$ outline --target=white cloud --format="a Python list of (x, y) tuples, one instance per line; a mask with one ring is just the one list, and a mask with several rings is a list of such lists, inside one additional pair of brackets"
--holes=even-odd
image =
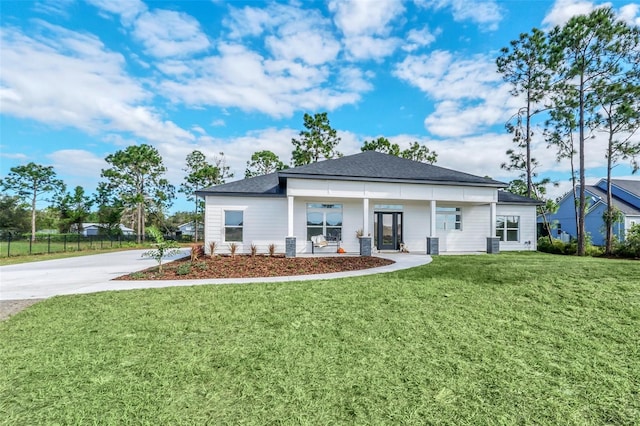
[(265, 40), (265, 45), (273, 55), (276, 58), (292, 61), (299, 59), (305, 63), (311, 65), (321, 65), (333, 60), (336, 58), (340, 50), (340, 44), (331, 36), (327, 33), (323, 34), (315, 31), (306, 30), (299, 32), (289, 33), (285, 35), (277, 36), (267, 36)]
[(87, 0), (87, 2), (100, 9), (100, 10), (109, 14), (115, 14), (120, 16), (123, 25), (128, 26), (133, 22), (136, 17), (147, 10), (147, 6), (140, 0)]
[(0, 109), (2, 113), (24, 118), (28, 118), (55, 125), (75, 127), (91, 133), (102, 131), (122, 131), (151, 140), (189, 140), (193, 136), (170, 121), (164, 121), (157, 112), (145, 105), (153, 96), (124, 71), (125, 61), (121, 54), (108, 51), (97, 37), (72, 31), (42, 22), (37, 22), (41, 32), (33, 38), (26, 36), (19, 30), (11, 28), (0, 29), (2, 44), (3, 66), (0, 78), (1, 95)]
[(384, 58), (390, 55), (402, 44), (402, 40), (396, 37), (385, 38), (367, 35), (362, 35), (360, 36), (353, 36), (344, 39), (345, 47), (348, 53), (349, 58), (356, 61), (360, 61), (370, 59), (380, 61)]
[(364, 60), (369, 59), (380, 60), (392, 54), (402, 43), (401, 39), (389, 35), (392, 30), (391, 23), (405, 11), (404, 6), (400, 0), (373, 1), (359, 0), (330, 0), (328, 7), (330, 12), (334, 13), (334, 21), (339, 30), (344, 34), (343, 42), (349, 58), (356, 60)]
[(632, 3), (621, 7), (619, 11), (618, 17), (623, 21), (629, 24), (629, 25), (633, 25), (640, 26), (640, 5)]
[(33, 6), (34, 11), (41, 13), (56, 16), (61, 16), (65, 18), (69, 18), (69, 13), (68, 9), (75, 0), (41, 0), (35, 2)]
[(359, 92), (336, 89), (329, 84), (330, 71), (324, 67), (312, 67), (292, 61), (267, 59), (239, 44), (223, 44), (219, 46), (220, 55), (190, 62), (189, 66), (197, 76), (161, 82), (159, 89), (172, 99), (192, 106), (213, 105), (224, 107), (236, 107), (246, 111), (259, 111), (275, 117), (290, 116), (297, 109), (311, 110), (322, 109), (332, 110), (340, 106), (356, 102), (361, 98)]
[(229, 11), (229, 16), (223, 20), (224, 26), (230, 31), (227, 35), (232, 41), (248, 37), (260, 37), (269, 53), (276, 59), (291, 61), (300, 60), (309, 65), (321, 65), (334, 60), (340, 51), (340, 45), (331, 32), (331, 21), (320, 14), (317, 10), (300, 8), (291, 5), (271, 4), (264, 8), (246, 7), (239, 9), (231, 7)]
[(445, 137), (463, 136), (479, 132), (492, 125), (505, 121), (508, 117), (508, 111), (517, 100), (509, 95), (508, 89), (497, 72), (492, 58), (481, 55), (463, 59), (459, 59), (449, 52), (443, 51), (435, 51), (430, 54), (407, 56), (403, 62), (399, 63), (393, 73), (399, 78), (418, 88), (436, 101), (435, 111), (425, 118), (425, 126), (432, 134)]
[(348, 37), (364, 35), (387, 35), (390, 31), (389, 23), (405, 11), (402, 1), (398, 0), (370, 1), (372, 0), (331, 0), (328, 5), (329, 11), (334, 13), (334, 21), (337, 27)]
[(610, 7), (612, 3), (606, 3), (596, 6), (594, 2), (586, 0), (557, 0), (545, 17), (542, 22), (544, 27), (552, 27), (564, 25), (567, 21), (574, 16), (582, 15), (586, 15), (598, 7)]
[(419, 29), (413, 29), (408, 32), (406, 38), (407, 43), (401, 47), (404, 51), (411, 52), (416, 50), (422, 47), (428, 46), (436, 40), (436, 36), (440, 34), (442, 30), (438, 29), (432, 33), (427, 26), (423, 27), (425, 28)]
[(158, 58), (173, 57), (177, 56), (184, 57), (207, 49), (210, 44), (208, 38), (201, 30), (199, 22), (189, 15), (179, 12), (161, 9), (142, 13), (135, 21), (133, 34), (145, 47), (146, 52)]
[(95, 187), (99, 178), (101, 170), (108, 167), (108, 163), (102, 158), (91, 152), (85, 150), (71, 149), (66, 149), (53, 152), (46, 156), (51, 160), (52, 165), (58, 174), (64, 174), (64, 181), (68, 189), (78, 186), (82, 186), (86, 191), (92, 191), (91, 187)]
[(2, 146), (0, 152), (0, 158), (4, 158), (16, 160), (25, 160), (30, 159), (28, 158), (30, 157), (25, 154), (21, 153), (13, 153), (5, 152), (6, 148), (5, 146)]
[(458, 22), (469, 21), (479, 24), (480, 28), (493, 31), (497, 29), (499, 23), (503, 17), (501, 9), (497, 2), (493, 0), (416, 0), (417, 4), (423, 7), (428, 8), (440, 9), (447, 8), (451, 10), (454, 20)]

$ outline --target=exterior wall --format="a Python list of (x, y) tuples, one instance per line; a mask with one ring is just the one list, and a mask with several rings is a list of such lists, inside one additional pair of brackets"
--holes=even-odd
[(224, 239), (224, 210), (243, 210), (243, 242), (238, 244), (238, 253), (249, 253), (251, 244), (256, 244), (259, 253), (266, 253), (269, 244), (276, 244), (276, 252), (284, 253), (285, 238), (287, 233), (287, 198), (259, 197), (218, 197), (206, 196), (205, 228), (205, 251), (209, 254), (209, 241), (215, 241), (219, 244), (216, 249), (216, 253), (229, 253), (229, 244)]
[(373, 199), (415, 201), (429, 200), (483, 203), (497, 202), (497, 188), (485, 187), (475, 187), (451, 185), (440, 185), (378, 182), (327, 180), (316, 180), (288, 178), (287, 183), (287, 195), (298, 197), (318, 197), (335, 199), (340, 198), (354, 198), (358, 199), (368, 198)]
[[(462, 208), (462, 230), (437, 230), (441, 252), (486, 252), (486, 238), (490, 236), (491, 223), (490, 202), (497, 202), (497, 190), (493, 188), (364, 182), (324, 181), (294, 179), (290, 178), (287, 187), (289, 196), (294, 196), (294, 233), (297, 253), (311, 253), (311, 243), (307, 239), (306, 213), (307, 203), (339, 203), (343, 205), (342, 246), (347, 252), (359, 253), (359, 241), (355, 232), (363, 227), (363, 199), (368, 198), (368, 228), (363, 231), (374, 239), (374, 214), (376, 204), (398, 204), (403, 206), (403, 241), (411, 253), (426, 253), (426, 238), (430, 236), (430, 200), (435, 199), (438, 206)], [(247, 197), (207, 196), (205, 219), (205, 251), (209, 252), (209, 241), (217, 241), (216, 253), (229, 253), (229, 245), (224, 239), (224, 210), (243, 210), (243, 242), (238, 244), (238, 253), (249, 253), (251, 244), (256, 244), (260, 253), (265, 253), (269, 244), (276, 244), (278, 253), (284, 252), (284, 245), (288, 230), (288, 199), (283, 197)], [(500, 247), (505, 250), (525, 250), (524, 241), (532, 241), (532, 249), (535, 249), (535, 207), (518, 205), (508, 206), (497, 204), (497, 214), (512, 214), (521, 216), (521, 242)], [(319, 249), (318, 252), (334, 252), (336, 246)]]
[(467, 205), (459, 203), (445, 203), (437, 202), (437, 206), (442, 207), (461, 207), (462, 221), (461, 230), (448, 230), (436, 229), (436, 235), (439, 239), (439, 244), (440, 252), (485, 252), (487, 242), (486, 238), (490, 236), (490, 206), (486, 204), (482, 205)]
[(519, 241), (515, 242), (500, 241), (500, 251), (535, 250), (537, 250), (537, 231), (536, 208), (532, 205), (510, 204), (498, 204), (496, 210), (498, 216), (520, 216), (520, 224)]

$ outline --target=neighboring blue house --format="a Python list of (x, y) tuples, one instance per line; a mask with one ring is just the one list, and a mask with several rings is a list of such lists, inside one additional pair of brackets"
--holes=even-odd
[[(640, 224), (640, 180), (630, 180), (612, 179), (612, 198), (614, 207), (622, 213), (623, 218), (621, 222), (614, 224), (614, 234), (619, 240), (623, 240), (628, 229), (635, 224)], [(594, 185), (585, 187), (585, 192), (587, 209), (585, 217), (585, 231), (590, 234), (593, 245), (604, 245), (606, 232), (603, 217), (607, 209), (607, 179), (602, 179)], [(557, 213), (546, 215), (554, 229), (554, 237), (564, 239), (571, 237), (576, 238), (576, 212), (577, 208), (573, 193), (569, 191), (559, 202), (559, 207)], [(538, 222), (542, 223), (542, 217), (538, 217)]]

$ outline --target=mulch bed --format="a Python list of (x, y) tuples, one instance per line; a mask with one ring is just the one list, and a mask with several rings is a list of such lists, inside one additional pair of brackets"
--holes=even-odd
[(304, 257), (286, 258), (282, 256), (243, 255), (229, 256), (218, 255), (212, 258), (206, 256), (193, 262), (188, 258), (178, 260), (164, 264), (162, 274), (158, 273), (157, 267), (119, 277), (118, 280), (174, 280), (197, 279), (238, 278), (251, 278), (283, 276), (319, 274), (366, 269), (388, 265), (394, 263), (393, 261), (376, 257), (348, 256), (324, 257)]

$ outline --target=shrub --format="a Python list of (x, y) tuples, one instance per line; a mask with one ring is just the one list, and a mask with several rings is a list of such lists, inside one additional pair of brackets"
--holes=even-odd
[(154, 259), (158, 262), (158, 270), (161, 275), (162, 273), (162, 258), (169, 257), (179, 253), (179, 248), (174, 241), (166, 241), (161, 232), (157, 228), (152, 226), (147, 231), (151, 237), (155, 240), (154, 246), (155, 248), (142, 253), (142, 257), (150, 257)]
[(234, 242), (232, 243), (230, 243), (229, 246), (230, 253), (232, 257), (235, 257), (236, 253), (238, 249), (238, 244)]
[(179, 266), (178, 267), (176, 273), (178, 275), (188, 275), (191, 271), (191, 264), (189, 263), (184, 263)]
[(542, 237), (538, 239), (537, 246), (539, 251), (554, 254), (567, 254), (569, 244), (566, 244), (562, 241), (558, 239), (553, 239), (551, 243), (547, 237)]
[(638, 258), (640, 257), (640, 224), (636, 224), (628, 230), (624, 241), (618, 244), (615, 249), (615, 254), (619, 256), (625, 257)]
[(210, 257), (214, 257), (215, 256), (215, 252), (218, 245), (216, 241), (210, 241), (209, 243), (210, 253)]
[[(566, 243), (558, 239), (553, 239), (553, 242), (549, 242), (548, 237), (542, 237), (538, 239), (538, 251), (554, 254), (573, 255), (577, 254), (577, 241), (573, 239), (569, 242)], [(600, 247), (592, 245), (591, 242), (590, 236), (588, 233), (585, 242), (585, 255), (594, 257), (603, 255), (603, 249)]]
[(251, 257), (255, 257), (255, 256), (257, 253), (257, 246), (255, 244), (251, 244), (250, 250), (251, 256)]
[(196, 261), (201, 258), (204, 254), (204, 246), (203, 246), (199, 244), (192, 244), (191, 247), (191, 261), (192, 263)]
[(275, 254), (276, 245), (272, 243), (270, 245), (269, 243), (268, 250), (269, 256), (274, 256)]

